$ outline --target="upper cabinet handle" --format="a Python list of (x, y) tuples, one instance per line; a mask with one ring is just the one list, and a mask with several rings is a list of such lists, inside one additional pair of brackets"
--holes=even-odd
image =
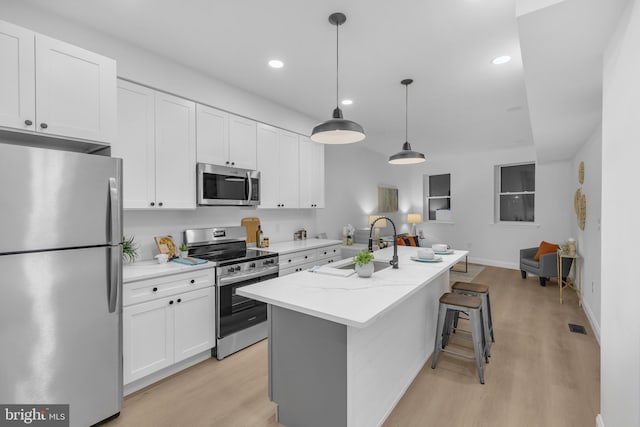
[(48, 128), (48, 124), (43, 122), (43, 123), (40, 124), (40, 126), (43, 130), (44, 129)]
[(30, 126), (34, 123), (30, 120), (28, 119), (24, 121), (25, 125)]

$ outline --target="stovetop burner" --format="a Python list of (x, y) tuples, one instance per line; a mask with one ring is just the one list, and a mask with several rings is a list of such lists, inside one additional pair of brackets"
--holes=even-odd
[(184, 240), (189, 249), (189, 256), (205, 259), (214, 264), (216, 267), (256, 260), (272, 258), (277, 257), (277, 254), (261, 250), (247, 249), (246, 242), (246, 231), (244, 227), (217, 227), (213, 228), (192, 229), (184, 231)]

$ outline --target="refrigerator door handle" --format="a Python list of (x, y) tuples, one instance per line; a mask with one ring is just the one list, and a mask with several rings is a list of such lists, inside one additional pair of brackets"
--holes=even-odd
[(118, 290), (121, 289), (122, 277), (122, 270), (121, 266), (122, 258), (122, 247), (119, 245), (115, 246), (111, 246), (109, 252), (109, 266), (110, 264), (109, 272), (107, 293), (108, 295), (108, 308), (110, 314), (116, 312), (118, 299)]
[(120, 198), (118, 182), (116, 178), (110, 176), (109, 181), (109, 194), (110, 216), (109, 245), (119, 244), (122, 240), (120, 206)]

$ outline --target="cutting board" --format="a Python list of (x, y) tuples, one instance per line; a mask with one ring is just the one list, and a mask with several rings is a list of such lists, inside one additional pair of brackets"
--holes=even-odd
[(247, 243), (256, 243), (256, 232), (260, 223), (260, 219), (256, 217), (246, 217), (241, 220), (241, 225), (246, 228), (247, 238)]

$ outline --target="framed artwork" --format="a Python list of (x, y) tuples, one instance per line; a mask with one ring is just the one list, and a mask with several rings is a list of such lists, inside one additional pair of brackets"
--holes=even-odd
[(398, 189), (396, 188), (378, 186), (378, 212), (398, 212)]

